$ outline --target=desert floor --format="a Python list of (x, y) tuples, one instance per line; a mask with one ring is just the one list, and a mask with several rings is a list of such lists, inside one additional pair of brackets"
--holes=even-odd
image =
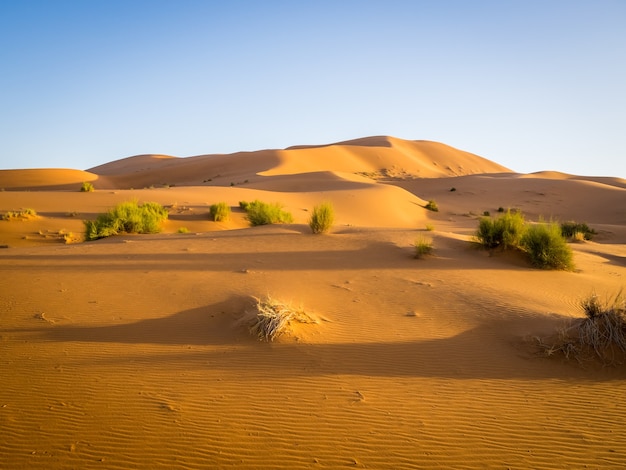
[[(0, 469), (265, 468), (485, 468), (502, 469), (623, 468), (626, 461), (626, 367), (540, 355), (534, 337), (547, 338), (572, 319), (583, 315), (578, 303), (593, 292), (608, 298), (626, 286), (626, 181), (616, 178), (580, 177), (553, 172), (521, 175), (453, 149), (389, 138), (369, 138), (344, 145), (177, 159), (161, 156), (134, 157), (90, 170), (0, 170), (0, 213), (33, 207), (37, 217), (0, 223)], [(521, 209), (532, 222), (543, 218), (584, 221), (599, 233), (593, 241), (572, 244), (576, 269), (572, 272), (535, 270), (521, 254), (483, 251), (472, 240), (481, 214), (503, 207)], [(157, 201), (171, 210), (162, 234), (120, 235), (92, 242), (64, 243), (63, 234), (83, 232), (83, 223), (123, 200)], [(249, 333), (247, 320), (255, 298), (269, 296), (304, 307), (317, 322), (298, 325), (272, 343), (262, 342)], [(294, 224), (249, 227), (237, 202), (256, 199), (281, 202), (294, 216)], [(330, 234), (312, 235), (307, 224), (313, 205), (325, 200), (333, 202), (338, 218)], [(225, 200), (234, 210), (230, 221), (218, 224), (209, 219), (209, 204)], [(432, 239), (434, 255), (416, 260), (412, 244), (421, 236)], [(80, 182), (91, 178), (97, 191), (79, 193)], [(434, 198), (440, 212), (427, 211), (422, 205)]]

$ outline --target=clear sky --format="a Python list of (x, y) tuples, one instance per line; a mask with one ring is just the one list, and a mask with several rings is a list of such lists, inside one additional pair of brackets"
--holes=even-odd
[(0, 0), (0, 168), (58, 167), (84, 169), (136, 154), (157, 153), (182, 156), (284, 147), (302, 144), (322, 144), (372, 135), (388, 135), (411, 140), (435, 140), (477, 154), (523, 173), (550, 169), (576, 174), (626, 177), (626, 0), (457, 0), (282, 0), (166, 0)]

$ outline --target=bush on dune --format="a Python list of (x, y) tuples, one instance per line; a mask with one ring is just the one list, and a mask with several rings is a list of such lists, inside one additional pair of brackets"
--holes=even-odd
[(509, 210), (498, 218), (486, 217), (482, 217), (479, 222), (479, 227), (475, 237), (486, 248), (490, 249), (499, 248), (506, 249), (518, 247), (525, 229), (525, 221), (522, 212), (512, 212)]
[(136, 201), (122, 202), (106, 213), (99, 215), (95, 221), (84, 221), (85, 227), (85, 240), (94, 240), (123, 233), (156, 233), (160, 232), (162, 224), (168, 217), (168, 211), (159, 204), (153, 202), (149, 202), (139, 205)]
[(313, 233), (317, 234), (329, 232), (334, 222), (335, 217), (333, 205), (329, 202), (323, 202), (313, 208), (313, 212), (309, 221), (309, 225)]
[(569, 270), (573, 270), (573, 254), (571, 248), (567, 245), (567, 241), (562, 237), (560, 225), (554, 222), (531, 225), (525, 230), (521, 240), (521, 246), (530, 258), (532, 264), (539, 268), (546, 269)]
[(241, 201), (238, 205), (246, 211), (246, 218), (252, 226), (273, 224), (286, 223), (293, 223), (293, 218), (292, 214), (284, 210), (282, 205), (278, 203), (267, 203), (256, 200), (252, 202)]
[(214, 204), (210, 206), (210, 215), (213, 220), (217, 222), (221, 222), (226, 221), (230, 218), (231, 210), (229, 206), (224, 202), (219, 202), (221, 203)]

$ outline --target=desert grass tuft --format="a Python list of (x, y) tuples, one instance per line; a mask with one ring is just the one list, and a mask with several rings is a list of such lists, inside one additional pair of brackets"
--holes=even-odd
[(224, 202), (220, 202), (210, 206), (210, 215), (213, 220), (217, 222), (223, 222), (229, 220), (231, 212), (231, 208)]
[(430, 199), (424, 207), (426, 209), (430, 211), (436, 212), (440, 211), (439, 210), (437, 203), (434, 200)]
[(583, 240), (592, 240), (597, 233), (594, 229), (590, 228), (586, 223), (583, 223), (572, 221), (560, 223), (561, 232), (563, 237), (572, 239), (575, 241), (580, 241), (580, 234), (582, 234)]
[(523, 213), (508, 211), (496, 218), (488, 217), (482, 217), (479, 222), (479, 226), (475, 236), (479, 243), (486, 248), (491, 249), (499, 248), (503, 249), (516, 248), (520, 245), (521, 239), (526, 227)]
[(253, 312), (254, 316), (250, 328), (250, 332), (261, 340), (271, 342), (278, 337), (288, 331), (289, 327), (292, 322), (308, 323), (315, 323), (315, 320), (301, 307), (295, 308), (290, 304), (278, 301), (268, 295), (264, 299), (255, 298), (256, 304)]
[(7, 212), (3, 215), (2, 219), (7, 221), (16, 220), (24, 220), (36, 217), (38, 213), (33, 209), (28, 208), (18, 211), (11, 211)]
[(88, 220), (84, 221), (85, 229), (85, 240), (89, 241), (116, 235), (120, 233), (156, 233), (160, 232), (162, 224), (168, 217), (168, 211), (159, 204), (152, 202), (147, 202), (141, 205), (134, 201), (128, 201), (119, 204), (107, 212), (98, 216), (95, 221)]
[(575, 359), (580, 362), (594, 357), (604, 364), (623, 364), (626, 359), (626, 300), (621, 289), (612, 299), (601, 301), (595, 293), (591, 295), (581, 301), (580, 306), (586, 317), (577, 320), (567, 327), (563, 328), (559, 331), (555, 342), (548, 343), (538, 338), (539, 343), (546, 355), (553, 355), (560, 352), (567, 359)]
[(250, 203), (243, 201), (238, 204), (246, 211), (246, 218), (252, 226), (285, 223), (293, 223), (293, 217), (290, 212), (283, 210), (283, 206), (278, 203), (267, 203), (257, 200)]
[(423, 258), (428, 255), (432, 254), (433, 250), (433, 243), (431, 239), (426, 237), (421, 236), (416, 239), (414, 243), (415, 253), (414, 252), (415, 258), (419, 259)]
[(335, 220), (334, 208), (331, 202), (323, 202), (318, 205), (314, 206), (309, 222), (309, 226), (314, 234), (317, 234), (329, 232)]
[(536, 267), (543, 269), (570, 270), (574, 270), (573, 257), (573, 253), (565, 238), (563, 238), (559, 224), (552, 222), (545, 222), (528, 226), (524, 233), (520, 242), (521, 246), (528, 255), (532, 264)]
[(94, 187), (92, 183), (90, 182), (83, 182), (80, 189), (81, 192), (92, 192), (94, 191)]

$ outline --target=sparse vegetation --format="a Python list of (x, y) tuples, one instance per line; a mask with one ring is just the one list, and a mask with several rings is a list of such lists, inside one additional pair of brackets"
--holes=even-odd
[(95, 188), (91, 182), (83, 182), (81, 187), (80, 190), (82, 192), (93, 192)]
[(309, 222), (309, 226), (314, 234), (325, 233), (330, 230), (335, 220), (334, 208), (331, 202), (322, 202), (322, 203), (314, 207)]
[(573, 253), (566, 240), (562, 237), (560, 226), (555, 222), (542, 222), (527, 227), (521, 239), (521, 246), (529, 256), (532, 264), (538, 268), (547, 269), (572, 270), (574, 266), (573, 263)]
[(189, 233), (189, 232), (188, 228), (184, 227), (178, 227), (180, 228), (176, 231), (180, 234), (184, 234)]
[(241, 201), (239, 204), (247, 213), (246, 217), (252, 226), (272, 224), (283, 223), (293, 223), (293, 217), (290, 212), (283, 210), (283, 206), (278, 203), (267, 203), (256, 200), (252, 202)]
[(432, 199), (428, 201), (428, 203), (424, 206), (428, 211), (438, 212), (439, 210), (437, 203), (433, 200)]
[(250, 332), (256, 336), (261, 340), (270, 342), (287, 331), (291, 322), (310, 323), (315, 323), (315, 320), (301, 308), (295, 308), (289, 304), (281, 302), (268, 296), (263, 299), (255, 298), (256, 302), (254, 312), (250, 312), (254, 315), (250, 327)]
[(623, 296), (623, 292), (619, 291), (615, 297), (602, 302), (595, 293), (582, 300), (580, 305), (585, 315), (582, 319), (575, 320), (572, 324), (559, 331), (555, 342), (550, 342), (536, 338), (543, 352), (549, 356), (559, 353), (563, 354), (567, 359), (575, 359), (580, 362), (594, 357), (606, 364), (623, 364), (626, 358), (626, 300)]
[(152, 202), (147, 202), (141, 205), (134, 201), (127, 201), (119, 204), (114, 208), (103, 214), (100, 214), (95, 221), (84, 221), (85, 227), (85, 239), (89, 241), (110, 236), (116, 235), (120, 233), (158, 233), (161, 229), (162, 223), (168, 218), (168, 211), (159, 204)]
[(430, 224), (426, 224), (425, 226), (425, 230), (428, 231), (434, 231), (435, 229), (434, 225)]
[(420, 259), (428, 255), (432, 254), (433, 248), (433, 241), (429, 238), (420, 236), (416, 239), (414, 243), (415, 253), (415, 258)]
[(450, 190), (450, 192), (455, 192), (456, 190), (455, 186), (454, 188), (453, 186)]
[(217, 222), (222, 222), (227, 221), (230, 217), (231, 212), (231, 208), (224, 202), (219, 202), (221, 203), (214, 204), (210, 206), (210, 215), (213, 220)]
[(25, 220), (36, 217), (38, 215), (34, 209), (27, 208), (19, 211), (10, 211), (5, 213), (2, 218), (7, 221), (16, 220)]
[(573, 221), (568, 221), (570, 222), (565, 222), (560, 225), (562, 236), (566, 238), (576, 239), (576, 238), (580, 239), (580, 235), (576, 236), (581, 233), (584, 240), (591, 240), (597, 233), (594, 229), (590, 228), (586, 223), (581, 223)]
[(518, 247), (525, 229), (525, 222), (523, 214), (519, 212), (511, 212), (510, 210), (497, 218), (487, 217), (482, 217), (479, 222), (479, 227), (475, 236), (480, 244), (489, 249), (501, 248), (502, 249), (514, 248)]

